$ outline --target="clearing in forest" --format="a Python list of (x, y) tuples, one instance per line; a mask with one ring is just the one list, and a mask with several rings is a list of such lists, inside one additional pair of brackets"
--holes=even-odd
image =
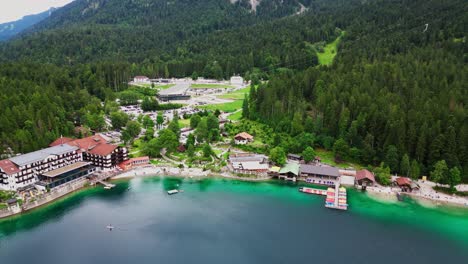
[(320, 65), (331, 65), (337, 53), (337, 47), (345, 33), (346, 32), (342, 31), (339, 37), (338, 37), (332, 42), (328, 44), (323, 48), (323, 52), (317, 52), (318, 60)]

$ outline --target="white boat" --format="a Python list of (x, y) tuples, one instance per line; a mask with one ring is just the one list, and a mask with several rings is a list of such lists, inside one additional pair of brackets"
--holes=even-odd
[(173, 189), (175, 190), (169, 190), (167, 193), (170, 195), (176, 194), (180, 191)]
[(104, 189), (108, 190), (113, 188), (110, 186), (106, 186), (105, 185)]

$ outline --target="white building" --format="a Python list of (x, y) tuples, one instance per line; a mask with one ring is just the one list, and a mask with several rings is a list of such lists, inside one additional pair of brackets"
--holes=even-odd
[(253, 141), (253, 136), (245, 132), (242, 132), (236, 135), (235, 134), (234, 140), (236, 145), (243, 145), (248, 144), (248, 143)]
[(244, 83), (244, 79), (240, 76), (232, 76), (230, 80), (230, 84), (233, 85), (238, 86), (242, 86)]
[(7, 159), (0, 161), (0, 189), (7, 190), (13, 190), (33, 184), (37, 183), (39, 180), (38, 175), (51, 171), (79, 162), (83, 160), (81, 153), (77, 147), (66, 145), (59, 145), (56, 146), (29, 153)]
[(135, 76), (133, 82), (136, 83), (150, 83), (150, 79), (148, 77), (144, 76)]

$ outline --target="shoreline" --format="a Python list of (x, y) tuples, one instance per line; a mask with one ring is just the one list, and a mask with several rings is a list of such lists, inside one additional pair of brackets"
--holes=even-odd
[[(182, 169), (174, 167), (158, 167), (150, 165), (151, 166), (140, 167), (132, 169), (109, 178), (110, 181), (127, 180), (144, 177), (174, 177), (181, 178), (202, 179), (213, 178), (254, 182), (263, 182), (272, 180), (272, 177), (260, 178), (255, 178), (241, 177), (219, 173), (214, 173), (197, 168), (186, 168)], [(400, 194), (409, 197), (415, 201), (421, 206), (427, 208), (451, 208), (468, 209), (468, 199), (462, 198), (464, 203), (457, 200), (450, 199), (445, 195), (439, 194), (437, 199), (430, 196), (414, 193), (404, 193), (400, 192)], [(367, 187), (367, 197), (378, 202), (391, 204), (399, 202), (396, 196), (396, 191), (389, 187)], [(6, 220), (26, 214), (38, 209), (42, 208), (64, 199), (78, 192), (93, 188), (97, 188), (98, 185), (90, 186), (83, 185), (82, 187), (76, 188), (72, 191), (49, 201), (43, 204), (0, 218), (0, 221)]]
[(431, 194), (412, 193), (402, 192), (398, 190), (394, 190), (390, 187), (368, 187), (367, 190), (369, 197), (379, 201), (390, 203), (399, 202), (395, 194), (400, 193), (400, 195), (409, 197), (415, 201), (420, 205), (427, 208), (447, 207), (451, 207), (468, 209), (468, 199), (463, 197), (454, 196), (450, 196), (445, 194), (437, 193), (435, 191)]

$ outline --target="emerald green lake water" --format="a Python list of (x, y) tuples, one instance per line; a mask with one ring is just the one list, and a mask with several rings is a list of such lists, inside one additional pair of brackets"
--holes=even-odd
[[(403, 202), (384, 203), (371, 199), (364, 193), (349, 189), (350, 210), (344, 212), (324, 208), (324, 197), (297, 192), (299, 186), (282, 182), (252, 183), (219, 179), (191, 180), (156, 177), (117, 182), (117, 187), (109, 191), (99, 187), (81, 191), (51, 205), (8, 220), (0, 220), (0, 263), (58, 263), (278, 263), (292, 263), (296, 262), (323, 263), (468, 263), (468, 210), (452, 208), (426, 208), (409, 199)], [(166, 190), (181, 188), (184, 192), (171, 196), (167, 195)], [(110, 224), (116, 228), (111, 232), (105, 228)]]

